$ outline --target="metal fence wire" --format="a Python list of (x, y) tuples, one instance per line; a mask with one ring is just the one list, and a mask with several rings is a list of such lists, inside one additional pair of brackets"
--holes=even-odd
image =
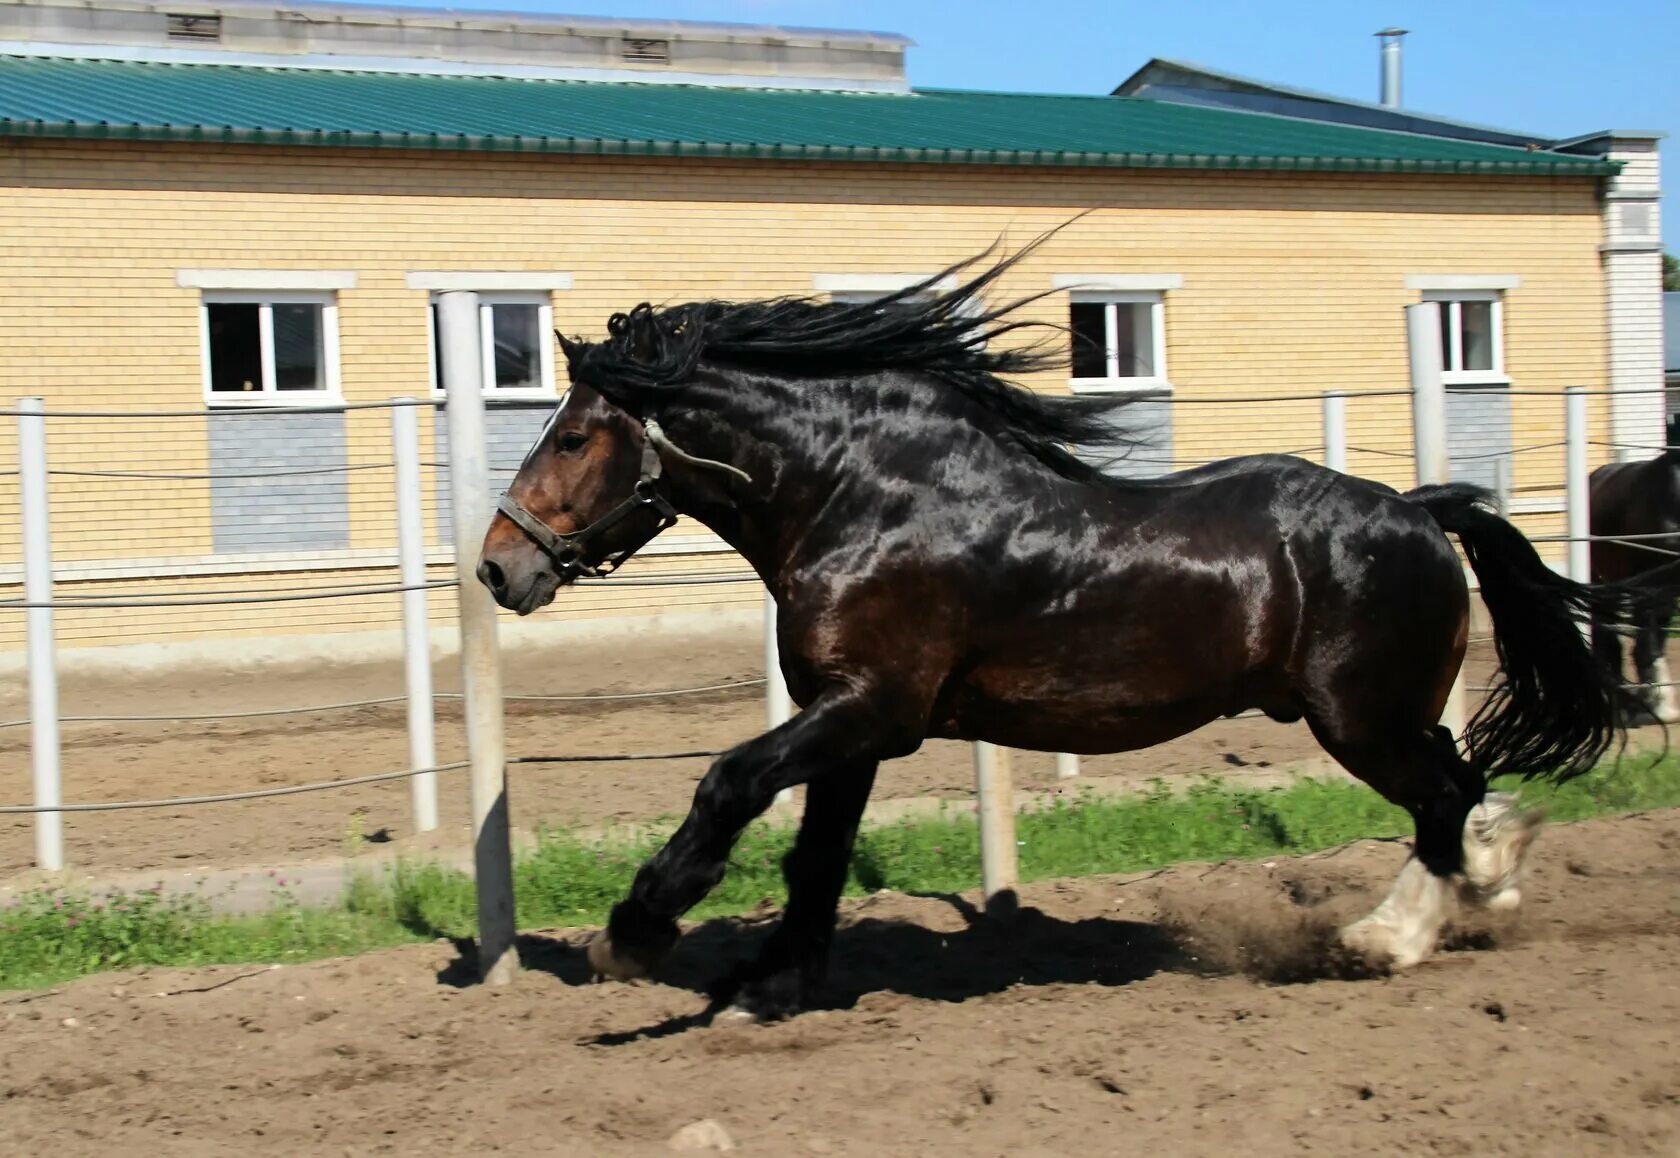
[[(16, 531), (0, 527), (0, 559), (26, 559), (26, 565), (0, 564), (0, 650), (29, 651), (31, 672), (51, 659), (37, 645), (44, 631), (48, 649), (171, 644), (184, 638), (234, 640), (247, 635), (328, 634), (386, 629), (403, 632), (408, 660), (408, 694), (272, 708), (166, 714), (57, 713), (55, 700), (36, 695), (29, 718), (0, 720), (0, 731), (34, 724), (36, 802), (0, 805), (0, 813), (55, 821), (65, 813), (171, 808), (256, 800), (401, 780), (435, 786), (435, 775), (470, 766), (435, 761), (431, 705), (466, 693), (433, 691), (422, 662), (430, 632), (456, 624), (450, 437), (444, 408), (428, 398), (389, 402), (223, 409), (73, 410), (23, 404), (0, 412), (19, 427), (20, 441), (0, 451), (0, 507), (24, 510)], [(407, 768), (309, 783), (197, 796), (67, 803), (45, 778), (39, 750), (56, 743), (58, 725), (170, 724), (334, 713), (409, 704), (410, 762)], [(1417, 481), (1417, 450), (1392, 436), (1410, 428), (1415, 390), (1353, 390), (1328, 394), (1198, 394), (1142, 398), (1132, 407), (1128, 444), (1079, 451), (1119, 476), (1150, 476), (1246, 453), (1291, 453), (1405, 489)], [(1506, 390), (1461, 397), (1445, 393), (1442, 456), (1452, 476), (1490, 484), (1508, 509), (1566, 518), (1566, 533), (1533, 533), (1535, 542), (1570, 544), (1570, 573), (1579, 573), (1588, 543), (1612, 541), (1663, 555), (1680, 555), (1657, 534), (1608, 538), (1585, 534), (1582, 470), (1589, 448), (1618, 453), (1662, 452), (1668, 446), (1585, 439), (1585, 391), (1571, 391), (1564, 438), (1512, 445), (1512, 398), (1564, 398), (1558, 393)], [(574, 609), (592, 614), (633, 614), (674, 593), (693, 606), (751, 606), (764, 599), (755, 574), (704, 529), (684, 524), (609, 581), (583, 581), (569, 597)], [(485, 487), (505, 487), (554, 405), (522, 402), (487, 407), (483, 419)], [(765, 686), (773, 721), (790, 710), (772, 658), (766, 677), (645, 690), (559, 694), (514, 690), (508, 702), (629, 703)], [(511, 764), (703, 759), (713, 751), (517, 756)], [(1565, 494), (1515, 478), (1559, 475), (1566, 475)], [(38, 840), (43, 867), (57, 867), (47, 846)], [(1064, 755), (1057, 768), (1073, 775), (1078, 761)], [(1553, 454), (1559, 461), (1535, 471), (1526, 466)]]

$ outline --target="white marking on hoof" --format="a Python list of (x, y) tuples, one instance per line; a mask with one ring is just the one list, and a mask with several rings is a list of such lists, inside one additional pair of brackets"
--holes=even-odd
[(1425, 960), (1433, 951), (1446, 918), (1450, 891), (1448, 883), (1432, 873), (1413, 856), (1406, 863), (1386, 899), (1369, 915), (1343, 929), (1340, 935), (1343, 943), (1376, 963), (1399, 969), (1409, 968)]
[(713, 1019), (713, 1025), (743, 1025), (758, 1024), (761, 1020), (757, 1014), (739, 1005), (731, 1005), (715, 1015)]
[(1501, 911), (1517, 908), (1521, 897), (1518, 882), (1523, 864), (1543, 819), (1539, 812), (1517, 810), (1515, 796), (1509, 793), (1488, 793), (1482, 802), (1472, 809), (1466, 819), (1463, 832), (1464, 882), (1461, 894), (1466, 901), (1487, 909)]
[(1656, 686), (1648, 689), (1651, 708), (1657, 719), (1665, 724), (1680, 722), (1680, 703), (1677, 703), (1676, 690), (1672, 685), (1672, 678), (1667, 658), (1658, 658), (1653, 664), (1652, 681)]
[(1521, 900), (1521, 890), (1515, 886), (1509, 886), (1487, 897), (1479, 903), (1486, 910), (1499, 912), (1512, 911), (1519, 907)]

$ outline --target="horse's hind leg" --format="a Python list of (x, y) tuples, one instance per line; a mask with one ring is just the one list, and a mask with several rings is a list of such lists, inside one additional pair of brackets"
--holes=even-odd
[(1540, 812), (1518, 810), (1514, 794), (1490, 791), (1469, 813), (1463, 828), (1464, 879), (1459, 894), (1468, 903), (1490, 910), (1513, 910), (1521, 900), (1519, 878), (1523, 862), (1540, 826)]
[(1320, 734), (1328, 750), (1352, 773), (1412, 815), (1416, 832), (1414, 848), (1388, 895), (1373, 912), (1342, 930), (1343, 942), (1374, 960), (1400, 969), (1420, 963), (1432, 953), (1451, 913), (1455, 890), (1471, 902), (1507, 908), (1518, 900), (1517, 876), (1536, 827), (1532, 818), (1514, 812), (1507, 796), (1486, 796), (1481, 777), (1461, 759), (1448, 729), (1434, 726), (1398, 743), (1351, 745)]

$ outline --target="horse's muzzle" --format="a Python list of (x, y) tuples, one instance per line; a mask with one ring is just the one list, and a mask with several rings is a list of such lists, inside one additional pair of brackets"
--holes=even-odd
[(575, 578), (575, 574), (562, 575), (545, 567), (521, 567), (486, 556), (482, 558), (476, 573), (479, 580), (490, 592), (499, 605), (524, 616), (548, 604), (564, 581)]

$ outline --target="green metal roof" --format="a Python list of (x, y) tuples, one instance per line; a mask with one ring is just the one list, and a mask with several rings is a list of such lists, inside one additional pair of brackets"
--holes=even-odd
[(1607, 174), (1618, 167), (1601, 159), (1131, 98), (930, 90), (891, 94), (613, 83), (0, 55), (0, 136), (777, 159), (1138, 168), (1211, 168), (1498, 174)]

